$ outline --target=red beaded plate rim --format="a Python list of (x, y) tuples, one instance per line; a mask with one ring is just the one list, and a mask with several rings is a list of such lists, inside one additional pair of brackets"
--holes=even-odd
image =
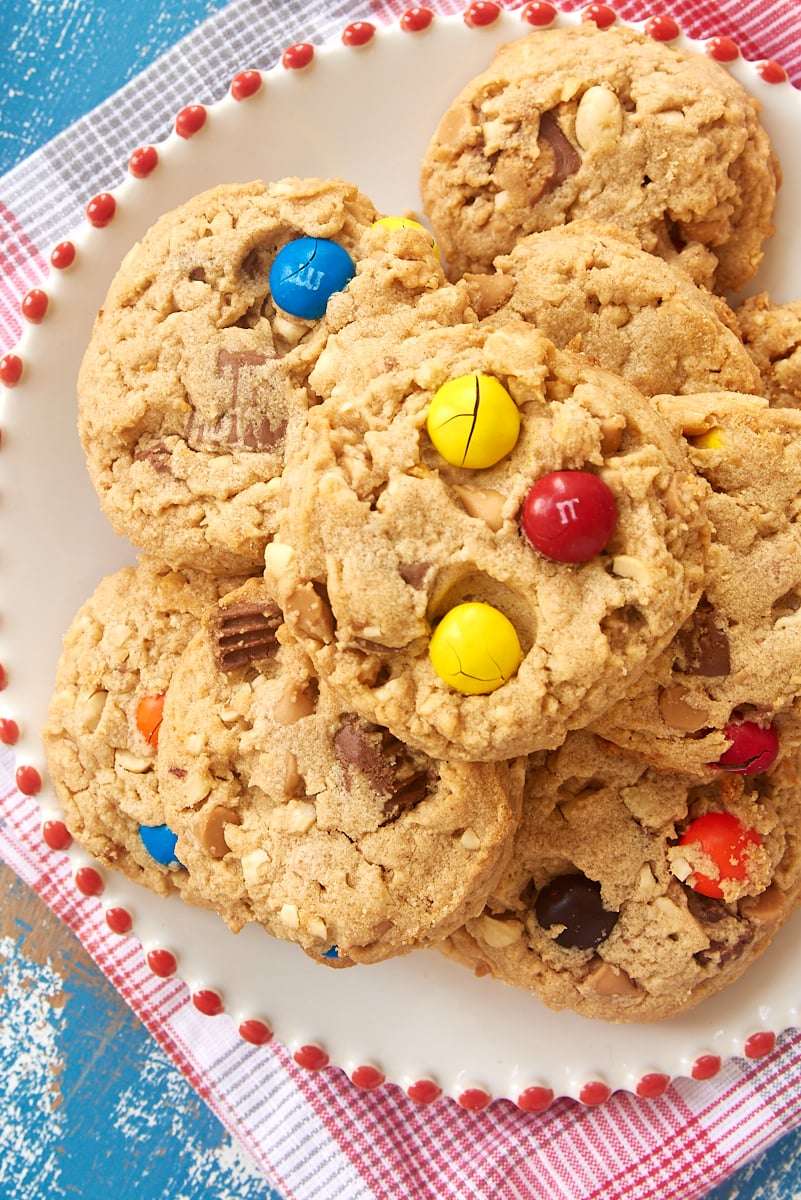
[[(586, 4), (578, 13), (565, 13), (548, 0), (530, 0), (512, 13), (494, 0), (475, 0), (456, 16), (440, 16), (424, 5), (408, 7), (395, 24), (404, 35), (424, 36), (432, 25), (460, 20), (476, 34), (514, 16), (526, 32), (550, 27), (559, 22), (591, 21), (604, 29), (618, 22), (639, 28), (658, 41), (670, 42), (683, 37), (679, 24), (668, 13), (653, 16), (642, 22), (621, 21), (613, 6), (601, 3)], [(80, 901), (97, 904), (108, 931), (137, 940), (135, 913), (123, 903), (105, 899), (107, 872), (75, 846), (59, 813), (43, 805), (41, 837), (49, 853), (73, 860), (72, 885)], [(188, 104), (175, 115), (172, 137), (187, 141), (201, 136), (214, 111), (229, 100), (243, 105), (262, 92), (276, 70), (294, 74), (313, 70), (316, 57), (331, 49), (302, 42), (287, 47), (278, 65), (266, 71), (245, 68), (232, 79), (226, 99), (211, 105)], [(676, 1076), (653, 1067), (631, 1083), (613, 1086), (601, 1077), (576, 1082), (573, 1098), (588, 1106), (605, 1103), (615, 1090), (628, 1090), (645, 1099), (661, 1096)], [(534, 1079), (521, 1084), (512, 1098), (524, 1112), (540, 1113), (568, 1090), (556, 1091), (549, 1083)], [(338, 43), (352, 53), (365, 53), (390, 27), (357, 20), (344, 28)], [(207, 982), (192, 988), (182, 980), (188, 998), (199, 1012), (210, 1018), (227, 1013), (224, 989)], [(101, 231), (112, 223), (118, 212), (118, 195), (113, 191), (100, 191), (85, 202), (86, 225)], [(24, 326), (46, 325), (51, 300), (46, 280), (24, 294), (19, 305)], [(141, 145), (133, 150), (128, 161), (129, 178), (143, 181), (160, 168), (169, 139), (162, 145)], [(480, 1113), (499, 1097), (479, 1081), (467, 1080), (452, 1090), (451, 1098), (463, 1109)], [(180, 953), (167, 946), (141, 947), (148, 969), (159, 978), (180, 978)], [(305, 1040), (290, 1048), (294, 1063), (311, 1072), (325, 1069), (332, 1061), (323, 1041)], [(368, 1058), (346, 1069), (353, 1086), (370, 1091), (383, 1087), (389, 1080), (380, 1063)], [(407, 1095), (418, 1104), (429, 1104), (448, 1094), (437, 1079), (425, 1074), (400, 1080)], [(8, 392), (24, 381), (26, 358), (22, 343), (0, 357), (0, 383)], [(57, 243), (50, 252), (49, 265), (53, 276), (66, 276), (79, 260), (78, 233)], [(769, 1029), (756, 1029), (743, 1038), (740, 1054), (751, 1061), (772, 1055), (777, 1047), (777, 1033)], [(711, 1079), (723, 1068), (724, 1056), (711, 1050), (699, 1050), (681, 1073), (698, 1081)], [(42, 765), (24, 761), (16, 767), (15, 781), (21, 794), (37, 798), (47, 787)], [(270, 1022), (261, 1015), (237, 1017), (239, 1036), (253, 1045), (268, 1045), (274, 1036)], [(719, 35), (693, 45), (728, 66), (742, 59), (735, 41)], [(749, 64), (764, 84), (789, 86), (786, 69), (770, 59)], [(19, 743), (24, 721), (17, 715), (0, 715), (0, 742), (25, 753)], [(0, 693), (9, 682), (6, 666), (0, 663)]]

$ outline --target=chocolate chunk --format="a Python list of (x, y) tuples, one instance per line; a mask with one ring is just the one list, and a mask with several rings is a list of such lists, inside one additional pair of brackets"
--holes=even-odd
[(710, 941), (709, 947), (705, 950), (700, 951), (693, 956), (702, 966), (710, 963), (719, 968), (725, 966), (735, 958), (739, 956), (748, 945), (753, 941), (755, 931), (746, 925), (740, 932), (736, 940), (732, 943)]
[(396, 772), (393, 757), (388, 755), (378, 726), (367, 729), (360, 726), (354, 721), (346, 721), (334, 736), (334, 744), (337, 756), (345, 769), (346, 788), (349, 786), (348, 768), (354, 767), (366, 776), (374, 790), (380, 794), (391, 794), (395, 788)]
[(365, 776), (376, 793), (385, 797), (383, 811), (388, 820), (393, 820), (403, 811), (419, 804), (429, 792), (431, 784), (429, 772), (418, 770), (408, 757), (403, 744), (388, 731), (377, 726), (363, 726), (354, 718), (345, 722), (334, 736), (334, 744), (337, 756), (344, 769), (345, 787), (350, 788), (350, 772), (354, 767)]
[(414, 807), (422, 801), (428, 793), (430, 788), (430, 780), (427, 772), (418, 772), (399, 787), (384, 804), (384, 813), (393, 820), (401, 811)]
[(403, 564), (399, 565), (399, 572), (404, 581), (415, 590), (420, 590), (423, 586), (425, 578), (432, 566), (431, 562), (415, 562), (417, 563)]
[(274, 421), (269, 414), (270, 404), (270, 381), (261, 376), (252, 378), (252, 369), (264, 366), (269, 360), (269, 355), (259, 351), (230, 351), (222, 347), (217, 354), (216, 375), (229, 390), (224, 405), (221, 398), (221, 411), (212, 418), (202, 418), (195, 411), (189, 414), (185, 435), (186, 441), (192, 448), (201, 450), (216, 446), (242, 447), (251, 451), (263, 451), (273, 449), (283, 441), (287, 426), (286, 420)]
[(689, 887), (685, 889), (688, 908), (691, 914), (702, 924), (716, 924), (731, 915), (727, 908), (725, 902), (717, 898), (705, 896)]
[(171, 466), (172, 450), (161, 441), (136, 451), (133, 456), (133, 461), (148, 462), (156, 473), (163, 474), (171, 474)]
[(565, 927), (554, 939), (559, 945), (569, 948), (587, 949), (597, 946), (609, 936), (617, 921), (619, 913), (603, 908), (600, 884), (580, 874), (566, 874), (552, 879), (539, 891), (534, 906), (537, 921), (545, 930), (556, 924)]
[(553, 190), (578, 170), (581, 165), (581, 159), (575, 148), (567, 138), (559, 126), (552, 112), (544, 112), (540, 119), (540, 134), (551, 147), (554, 155), (554, 163), (552, 172), (544, 191), (546, 193)]
[(214, 608), (209, 615), (208, 624), (214, 647), (214, 657), (219, 671), (230, 672), (255, 661), (275, 656), (278, 648), (276, 632), (283, 619), (281, 611), (274, 603), (269, 602), (262, 605), (244, 601)]
[(680, 652), (684, 659), (683, 668), (687, 673), (708, 677), (716, 677), (727, 676), (730, 672), (730, 647), (727, 633), (721, 625), (719, 616), (709, 603), (702, 600), (693, 615), (679, 633), (677, 639)]
[(268, 418), (264, 417), (260, 420), (245, 421), (241, 431), (241, 443), (248, 449), (254, 451), (262, 451), (274, 448), (282, 442), (286, 434), (287, 422), (283, 421), (274, 426)]
[(201, 266), (198, 267), (193, 268), (189, 275), (189, 279), (192, 281), (206, 282), (206, 270)]

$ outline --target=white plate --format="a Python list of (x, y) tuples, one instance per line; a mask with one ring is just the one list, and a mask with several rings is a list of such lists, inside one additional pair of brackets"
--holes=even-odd
[[(43, 287), (50, 301), (43, 322), (28, 325), (15, 352), (24, 365), (22, 378), (4, 393), (0, 526), (3, 620), (0, 629), (0, 661), (9, 673), (1, 714), (19, 722), (17, 761), (44, 776), (40, 799), (45, 816), (57, 813), (37, 733), (44, 719), (62, 633), (102, 576), (133, 560), (133, 548), (109, 531), (86, 475), (75, 422), (75, 380), (95, 313), (122, 256), (160, 214), (214, 183), (289, 175), (337, 175), (355, 182), (384, 212), (397, 213), (418, 209), (418, 165), (438, 118), (460, 86), (485, 66), (498, 44), (531, 31), (518, 12), (504, 12), (488, 27), (470, 27), (461, 16), (435, 18), (427, 29), (379, 28), (365, 46), (333, 44), (318, 50), (302, 71), (279, 65), (264, 74), (261, 89), (247, 99), (226, 98), (207, 109), (205, 125), (190, 138), (173, 135), (158, 147), (159, 164), (146, 179), (129, 178), (115, 190), (116, 212), (108, 225), (99, 229), (87, 222), (67, 236), (77, 250), (73, 267), (53, 271)], [(800, 913), (742, 980), (685, 1016), (654, 1026), (614, 1026), (548, 1011), (528, 995), (473, 976), (430, 951), (371, 967), (331, 972), (315, 965), (293, 946), (272, 940), (253, 927), (234, 937), (213, 915), (155, 897), (106, 871), (103, 905), (127, 907), (144, 948), (169, 947), (190, 989), (217, 988), (234, 1019), (262, 1017), (292, 1051), (315, 1044), (350, 1074), (363, 1063), (402, 1087), (429, 1076), (445, 1093), (481, 1107), (490, 1096), (517, 1099), (531, 1085), (590, 1100), (587, 1082), (647, 1092), (649, 1074), (689, 1075), (699, 1057), (741, 1054), (753, 1033), (777, 1033), (797, 1023), (801, 989), (801, 962), (793, 944), (801, 928)], [(796, 266), (801, 260), (801, 225), (795, 216), (801, 196), (801, 159), (796, 150), (801, 101), (789, 82), (766, 83), (757, 68), (739, 59), (729, 68), (761, 101), (763, 117), (783, 166), (785, 180), (777, 211), (778, 237), (769, 245), (760, 275), (749, 290), (767, 288), (777, 301), (797, 298)], [(71, 848), (75, 868), (88, 861), (80, 850)], [(560, 14), (558, 24), (574, 24), (579, 17)]]

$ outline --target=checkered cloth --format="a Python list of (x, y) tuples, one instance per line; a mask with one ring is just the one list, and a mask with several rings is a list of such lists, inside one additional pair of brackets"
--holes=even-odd
[[(361, 1092), (337, 1069), (303, 1071), (281, 1045), (253, 1046), (243, 1040), (227, 1017), (210, 1021), (195, 1010), (182, 983), (158, 978), (148, 969), (138, 942), (109, 933), (99, 903), (77, 897), (67, 857), (48, 852), (41, 839), (39, 805), (15, 790), (13, 755), (4, 747), (0, 759), (0, 854), (77, 933), (95, 960), (231, 1132), (246, 1146), (272, 1186), (288, 1198), (371, 1200), (412, 1196), (425, 1200), (486, 1198), (603, 1200), (693, 1200), (801, 1121), (801, 1031), (785, 1032), (767, 1058), (731, 1060), (711, 1082), (677, 1079), (663, 1096), (649, 1101), (621, 1091), (597, 1109), (559, 1098), (543, 1115), (528, 1115), (503, 1100), (474, 1115), (445, 1098), (423, 1108), (394, 1085)], [(82, 222), (86, 201), (100, 186), (111, 189), (124, 176), (131, 129), (141, 144), (166, 138), (175, 114), (186, 102), (215, 102), (238, 69), (273, 66), (284, 47), (303, 39), (321, 44), (353, 21), (393, 22), (409, 8), (408, 2), (293, 0), (254, 5), (253, 0), (234, 0), (127, 87), (0, 179), (0, 354), (13, 347), (21, 332), (20, 298), (46, 275), (47, 253), (61, 234)], [(670, 11), (690, 37), (730, 36), (748, 59), (775, 59), (801, 85), (801, 8), (796, 0), (675, 0)], [(631, 0), (614, 4), (619, 16), (638, 21), (661, 11)], [(458, 13), (465, 5), (447, 0), (425, 0), (438, 13)], [(585, 6), (575, 0), (564, 0), (565, 12)]]

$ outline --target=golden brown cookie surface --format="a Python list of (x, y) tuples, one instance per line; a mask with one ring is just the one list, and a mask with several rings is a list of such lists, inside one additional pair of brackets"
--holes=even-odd
[(793, 301), (783, 304), (774, 304), (767, 293), (762, 292), (748, 298), (736, 309), (736, 316), (745, 346), (760, 373), (759, 393), (767, 398), (772, 405), (801, 408), (801, 301)]
[[(357, 397), (337, 391), (310, 412), (308, 443), (285, 472), (285, 507), (278, 541), (266, 547), (266, 573), (289, 623), (322, 674), (364, 718), (387, 726), (400, 738), (439, 758), (499, 759), (558, 744), (567, 731), (610, 705), (695, 606), (705, 567), (706, 523), (683, 447), (636, 388), (576, 355), (557, 351), (540, 333), (521, 323), (496, 329), (476, 324), (429, 329), (394, 346), (390, 362)], [(537, 550), (520, 521), (534, 488), (555, 523), (557, 549)], [(445, 458), (432, 438), (440, 403), (454, 385), (465, 390), (466, 410), (443, 419), (437, 432), (456, 439)], [(501, 408), (517, 430), (492, 466), (466, 457), (464, 451), (494, 449)], [(561, 538), (600, 530), (600, 544), (560, 562)], [(614, 517), (609, 530), (596, 526), (600, 505), (569, 490), (586, 484), (611, 500)], [(505, 663), (508, 625), (518, 640), (519, 660)]]
[(82, 364), (79, 380), (79, 428), (90, 472), (104, 510), (116, 528), (139, 547), (178, 565), (245, 574), (259, 565), (265, 541), (273, 533), (280, 476), (286, 454), (303, 428), (308, 401), (305, 380), (326, 335), (323, 319), (286, 312), (273, 295), (270, 271), (281, 253), (304, 237), (318, 250), (294, 273), (304, 284), (307, 297), (323, 293), (333, 280), (322, 267), (322, 245), (358, 259), (361, 238), (379, 214), (355, 186), (340, 180), (288, 179), (275, 182), (217, 186), (162, 217), (124, 260), (110, 288)]
[(484, 913), (454, 935), (443, 949), (478, 972), (530, 991), (554, 1009), (570, 1008), (588, 1017), (616, 1021), (651, 1021), (675, 1016), (733, 981), (760, 954), (797, 903), (801, 874), (798, 837), (798, 764), (787, 760), (771, 774), (749, 779), (721, 776), (706, 785), (682, 774), (661, 774), (583, 732), (571, 735), (559, 751), (532, 762), (526, 779), (523, 825), (510, 864)]
[(359, 718), (315, 672), (307, 655), (289, 634), (276, 603), (262, 581), (252, 581), (211, 608), (173, 675), (166, 702), (159, 754), (161, 790), (170, 822), (178, 836), (177, 851), (210, 901), (235, 915), (236, 922), (259, 921), (269, 933), (296, 942), (318, 959), (334, 952), (340, 961), (373, 962), (431, 943), (460, 925), (463, 913), (477, 913), (507, 859), (519, 818), (523, 765), (445, 763), (408, 748), (383, 728)]
[(614, 27), (602, 31), (589, 22), (579, 27), (537, 31), (502, 47), (486, 70), (465, 87), (442, 118), (422, 163), (421, 191), (426, 211), (454, 278), (465, 271), (489, 270), (496, 255), (508, 253), (521, 236), (581, 217), (610, 220), (634, 232), (646, 250), (670, 259), (683, 258), (692, 277), (721, 291), (738, 289), (755, 273), (771, 223), (778, 169), (753, 101), (725, 69), (707, 57), (660, 44), (630, 28)]
[(483, 293), (493, 322), (525, 318), (558, 346), (580, 351), (601, 366), (629, 380), (646, 395), (722, 390), (760, 393), (761, 377), (738, 333), (734, 315), (722, 299), (693, 283), (681, 269), (646, 251), (616, 227), (576, 219), (567, 224), (522, 238), (510, 253), (496, 259), (494, 272), (467, 280), (479, 293), (475, 302), (479, 308)]
[(797, 517), (801, 484), (801, 414), (798, 410), (769, 408), (763, 399), (720, 392), (697, 396), (656, 398), (657, 405), (686, 443), (695, 468), (710, 487), (704, 506), (713, 528), (711, 568), (700, 603), (673, 640), (625, 697), (594, 725), (599, 733), (661, 768), (702, 772), (725, 755), (736, 760), (741, 739), (745, 739), (745, 757), (767, 755), (800, 743), (801, 719), (798, 696), (801, 685), (801, 539)]
[[(202, 571), (177, 572), (155, 559), (144, 557), (136, 567), (125, 568), (101, 581), (66, 631), (43, 739), (51, 779), (73, 837), (96, 858), (162, 895), (178, 890), (190, 903), (205, 903), (190, 874), (169, 850), (171, 840), (158, 787), (156, 766), (164, 695), (174, 667), (193, 634), (204, 610), (239, 580), (217, 580)], [(159, 857), (147, 850), (152, 843)]]

